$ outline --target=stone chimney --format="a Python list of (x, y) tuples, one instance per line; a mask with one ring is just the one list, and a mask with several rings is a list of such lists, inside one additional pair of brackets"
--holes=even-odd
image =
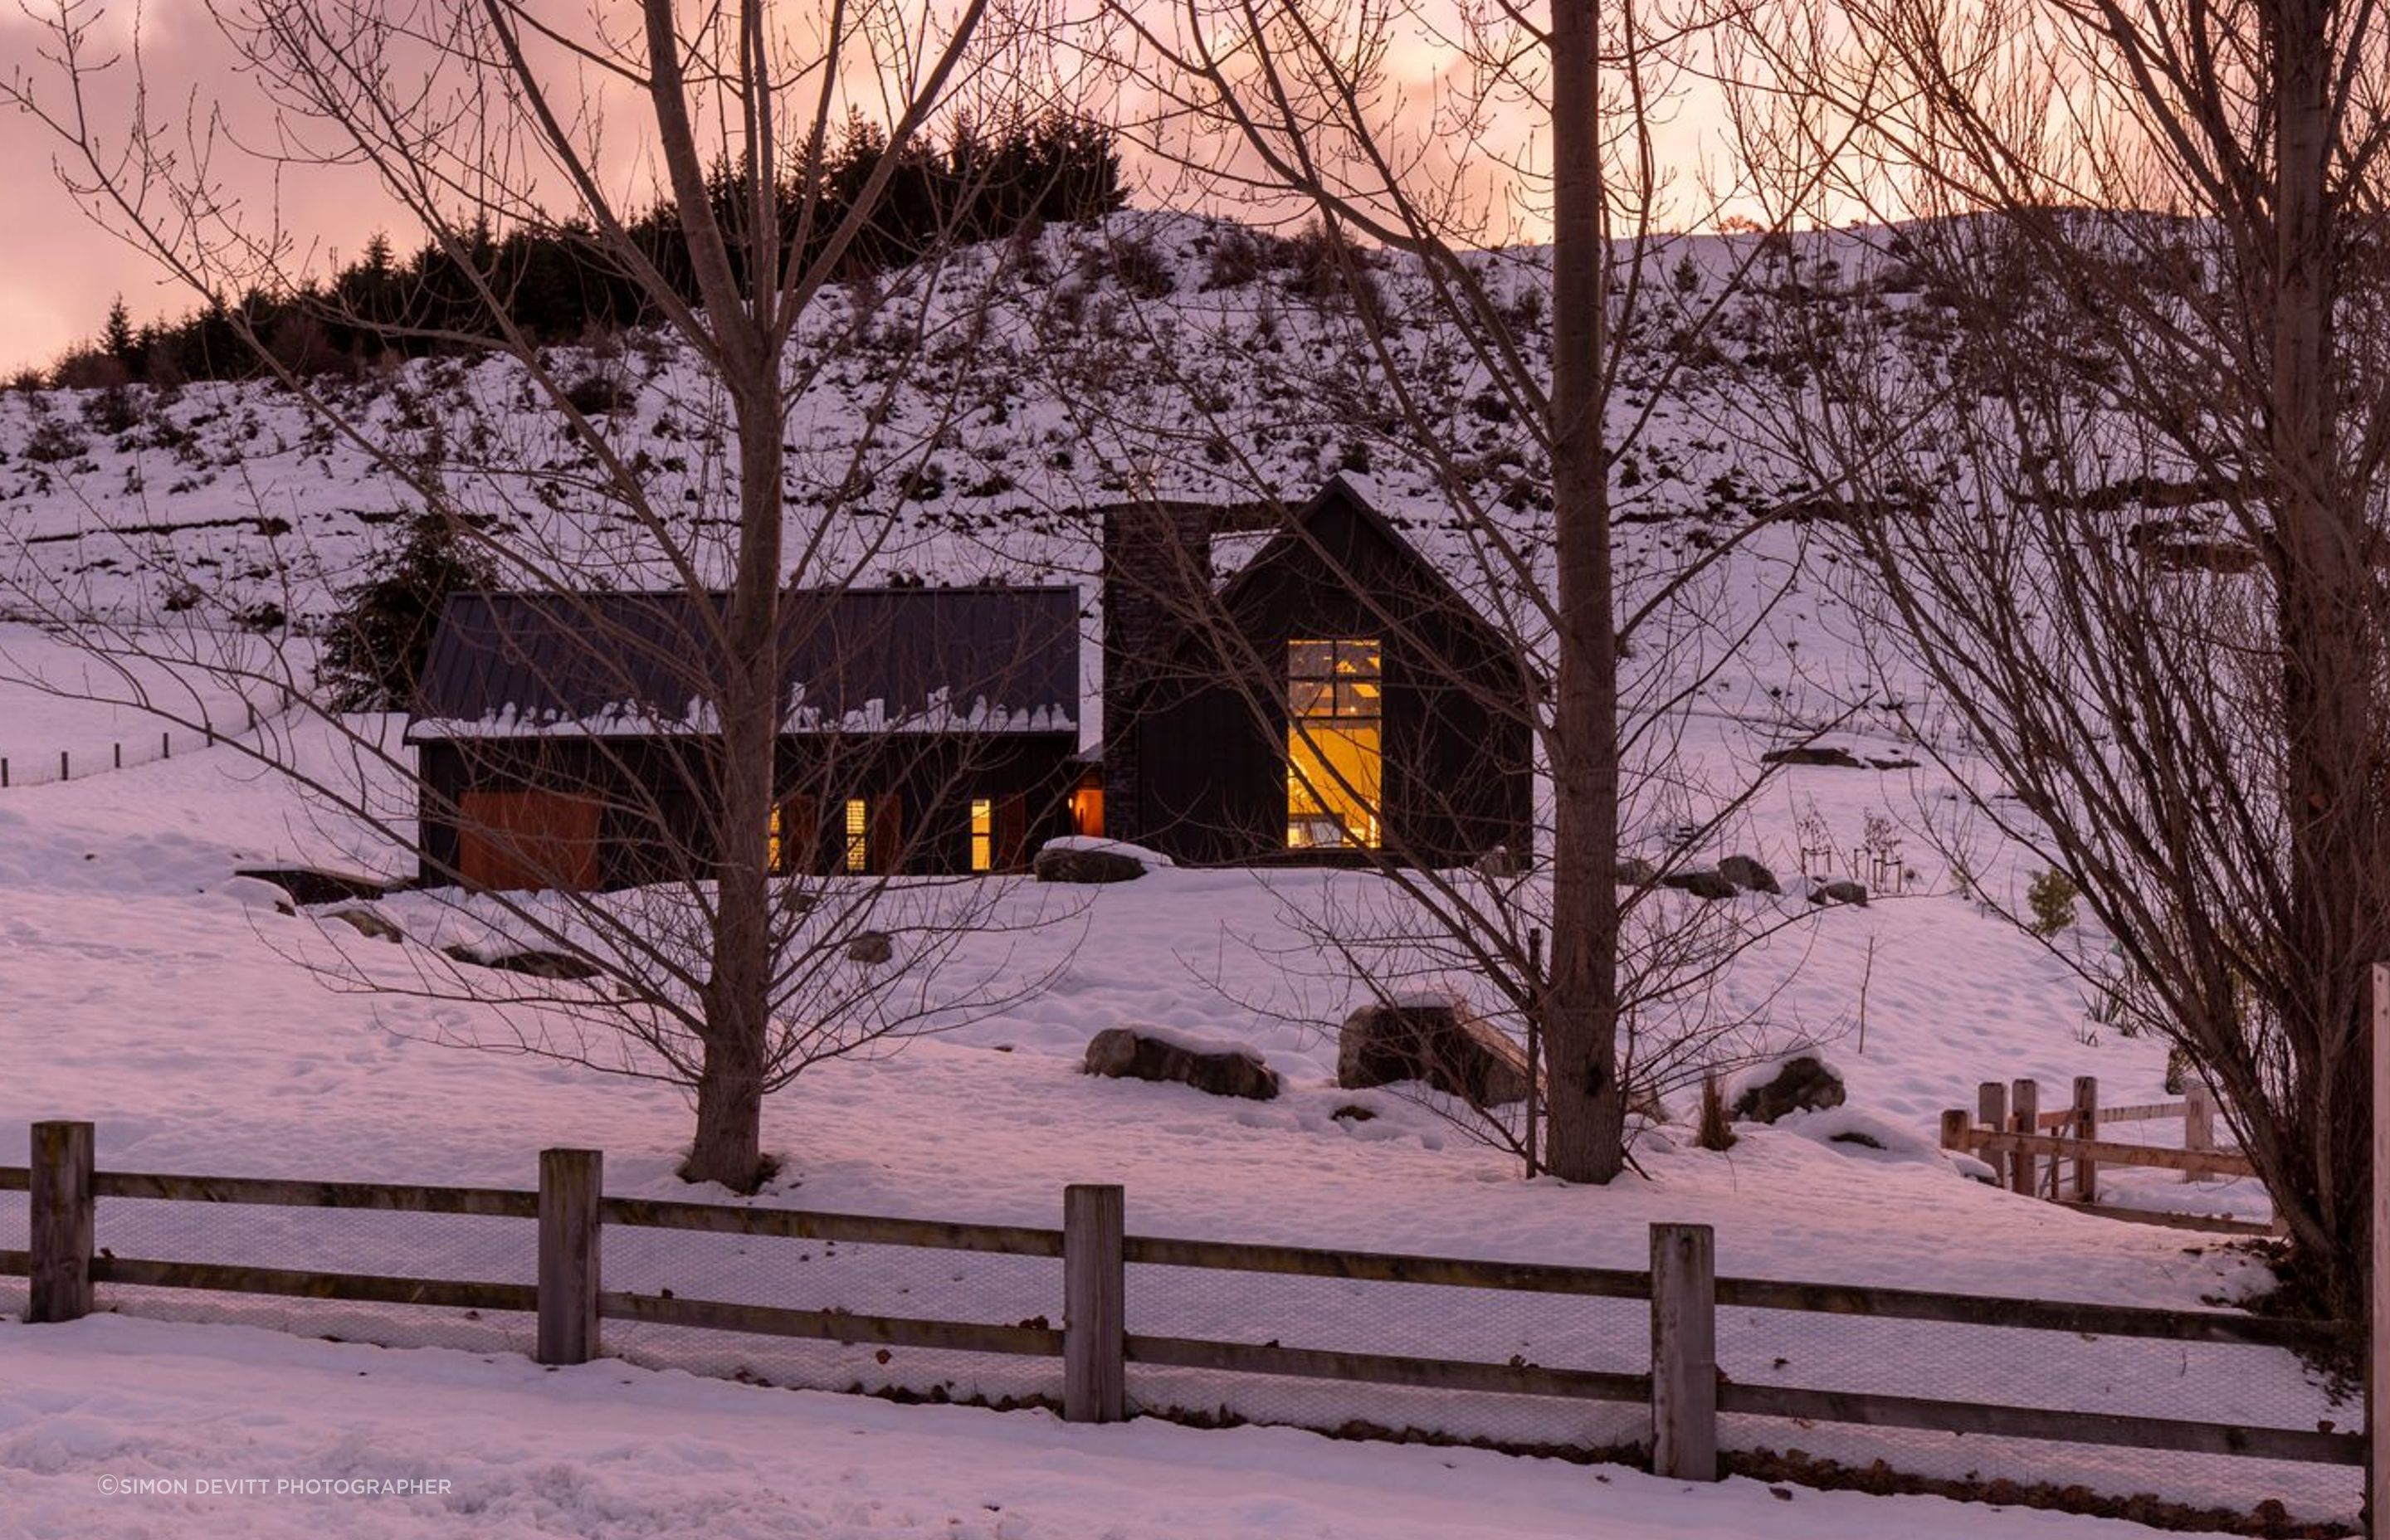
[(1146, 836), (1137, 721), (1156, 686), (1166, 676), (1171, 660), (1208, 603), (1211, 580), (1211, 541), (1216, 510), (1207, 504), (1146, 502), (1115, 506), (1102, 511), (1102, 605), (1104, 634), (1104, 814), (1107, 837), (1137, 842)]

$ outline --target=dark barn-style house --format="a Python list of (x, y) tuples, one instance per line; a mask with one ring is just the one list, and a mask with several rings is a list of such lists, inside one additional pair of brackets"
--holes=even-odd
[[(777, 869), (790, 873), (958, 873), (1015, 867), (1043, 841), (1073, 832), (1087, 765), (1079, 758), (1079, 596), (1073, 587), (967, 586), (803, 591), (789, 597), (780, 648), (783, 710), (769, 853)], [(721, 652), (712, 615), (688, 593), (531, 594), (463, 593), (449, 597), (434, 633), (408, 738), (419, 751), (422, 879), (489, 889), (623, 887), (703, 867), (715, 850), (704, 791), (717, 741), (705, 702)]]
[[(1082, 743), (1081, 596), (1074, 586), (893, 587), (791, 595), (780, 652), (784, 702), (770, 857), (783, 873), (948, 874), (1020, 869), (1047, 840), (1077, 833), (1135, 841), (1186, 864), (1398, 862), (1440, 866), (1532, 855), (1532, 679), (1511, 646), (1343, 479), (1262, 533), (1228, 530), (1224, 509), (1176, 503), (1103, 510), (1104, 731), (1099, 755)], [(420, 751), (421, 881), (490, 889), (621, 887), (702, 868), (715, 850), (705, 805), (715, 614), (687, 594), (453, 595), (439, 617), (408, 740)]]
[(1532, 858), (1533, 678), (1514, 647), (1342, 476), (1260, 536), (1219, 532), (1219, 509), (1184, 503), (1112, 509), (1105, 523), (1104, 608), (1107, 618), (1104, 777), (1108, 833), (1194, 864), (1294, 861), (1458, 866), (1503, 852), (1514, 865)]

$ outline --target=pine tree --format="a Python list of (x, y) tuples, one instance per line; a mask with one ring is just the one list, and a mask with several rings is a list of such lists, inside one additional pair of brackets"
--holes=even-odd
[(328, 690), (332, 706), (339, 711), (405, 710), (417, 699), (431, 635), (442, 606), (452, 592), (488, 587), (494, 582), (486, 561), (462, 545), (450, 522), (436, 514), (421, 514), (413, 520), (407, 537), (379, 577), (345, 592), (348, 608), (325, 646), (317, 669), (318, 684)]

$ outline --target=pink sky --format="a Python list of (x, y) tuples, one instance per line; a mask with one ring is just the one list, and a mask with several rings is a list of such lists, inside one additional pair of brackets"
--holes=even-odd
[[(55, 168), (63, 148), (37, 122), (21, 113), (0, 112), (0, 186), (6, 187), (10, 235), (0, 266), (0, 371), (50, 364), (68, 347), (96, 336), (112, 297), (122, 295), (135, 322), (186, 314), (198, 303), (193, 291), (164, 276), (156, 261), (96, 224), (60, 183)], [(170, 133), (180, 136), (186, 94), (196, 91), (203, 108), (219, 103), (232, 127), (255, 134), (263, 120), (261, 92), (235, 71), (233, 54), (197, 0), (119, 0), (95, 31), (102, 48), (122, 49), (137, 16), (143, 53), (151, 75), (153, 111), (173, 118)], [(230, 177), (245, 199), (244, 220), (254, 226), (276, 215), (319, 248), (312, 270), (323, 271), (327, 253), (355, 253), (377, 229), (387, 229), (403, 253), (418, 242), (411, 222), (385, 200), (369, 172), (355, 170), (267, 173), (254, 162), (242, 162)], [(47, 34), (12, 4), (0, 4), (0, 80), (25, 78), (47, 103), (58, 100), (58, 76), (38, 57)], [(1132, 159), (1130, 176), (1135, 200), (1145, 205), (1185, 196), (1180, 177), (1140, 178)], [(127, 115), (121, 87), (115, 99), (98, 102), (94, 116), (108, 133), (122, 134)], [(1420, 47), (1407, 72), (1418, 86), (1433, 75), (1438, 58)], [(1707, 113), (1694, 113), (1670, 129), (1690, 148)], [(36, 9), (57, 0), (31, 0)]]

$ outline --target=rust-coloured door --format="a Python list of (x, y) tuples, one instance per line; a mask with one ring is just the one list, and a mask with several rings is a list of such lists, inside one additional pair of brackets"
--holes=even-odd
[(898, 792), (891, 791), (870, 798), (870, 825), (868, 838), (868, 866), (874, 874), (886, 875), (897, 873), (902, 869), (904, 852), (904, 824), (902, 797)]
[(1018, 792), (997, 798), (996, 809), (996, 860), (998, 870), (1019, 870), (1025, 865), (1027, 857), (1028, 822), (1026, 799)]
[(586, 891), (598, 883), (598, 802), (546, 789), (466, 791), (459, 800), (459, 867), (467, 886), (481, 891), (560, 889)]

